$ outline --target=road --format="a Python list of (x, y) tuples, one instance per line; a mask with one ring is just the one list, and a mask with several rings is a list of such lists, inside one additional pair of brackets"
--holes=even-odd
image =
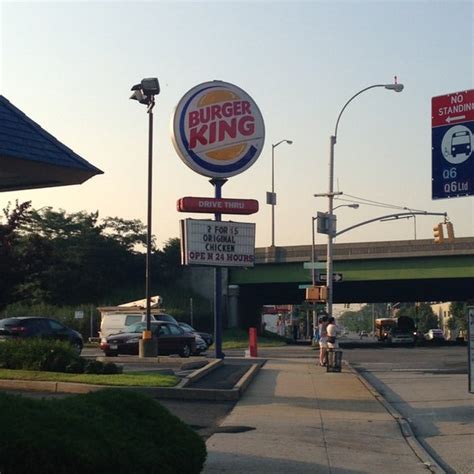
[(467, 350), (465, 346), (441, 346), (437, 347), (409, 347), (370, 349), (357, 348), (344, 351), (344, 358), (368, 380), (384, 397), (410, 424), (416, 437), (433, 457), (447, 472), (466, 474), (474, 472), (474, 395), (468, 392)]
[[(428, 345), (420, 347), (389, 347), (382, 344), (375, 344), (371, 337), (361, 340), (345, 340), (355, 345), (351, 348), (344, 348), (343, 359), (349, 362), (410, 424), (417, 439), (447, 473), (474, 474), (474, 394), (468, 393), (468, 362), (466, 346), (438, 346)], [(282, 348), (261, 348), (258, 354), (262, 357), (284, 357), (315, 358), (316, 354), (309, 346), (289, 346)], [(237, 351), (227, 351), (229, 355), (243, 355)]]

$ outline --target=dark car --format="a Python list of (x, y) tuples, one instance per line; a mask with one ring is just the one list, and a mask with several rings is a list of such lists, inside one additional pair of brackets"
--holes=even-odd
[(13, 317), (0, 320), (0, 341), (15, 338), (22, 338), (39, 337), (45, 339), (49, 339), (66, 341), (70, 343), (78, 354), (82, 353), (83, 341), (82, 335), (78, 332), (65, 326), (61, 323), (53, 319), (44, 317)]
[(186, 323), (182, 322), (179, 322), (179, 326), (186, 332), (190, 332), (198, 334), (204, 340), (208, 347), (212, 345), (213, 341), (213, 337), (211, 334), (204, 332), (198, 331), (190, 325)]
[[(151, 334), (158, 339), (158, 353), (161, 355), (178, 354), (182, 357), (188, 357), (195, 352), (196, 344), (194, 335), (186, 333), (176, 324), (170, 322), (160, 321), (151, 321)], [(128, 327), (127, 332), (113, 334), (105, 338), (101, 338), (100, 347), (106, 356), (116, 356), (120, 354), (137, 355), (139, 352), (139, 342), (146, 327), (146, 322), (139, 322)]]

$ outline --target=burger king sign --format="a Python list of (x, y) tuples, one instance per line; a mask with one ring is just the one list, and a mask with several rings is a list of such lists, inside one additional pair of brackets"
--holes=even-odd
[(254, 163), (263, 149), (265, 133), (262, 115), (257, 105), (247, 93), (235, 85), (220, 81), (214, 81), (199, 84), (185, 94), (176, 107), (172, 120), (172, 140), (177, 153), (184, 162), (193, 170), (205, 176), (222, 178), (234, 176), (244, 171)]

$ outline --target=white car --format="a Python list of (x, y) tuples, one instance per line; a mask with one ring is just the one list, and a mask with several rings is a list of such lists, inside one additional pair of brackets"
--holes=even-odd
[(389, 344), (414, 344), (415, 340), (413, 333), (409, 332), (403, 331), (397, 328), (392, 328), (388, 335), (387, 340)]
[(425, 339), (429, 341), (444, 341), (444, 335), (442, 330), (440, 329), (430, 329), (425, 335)]

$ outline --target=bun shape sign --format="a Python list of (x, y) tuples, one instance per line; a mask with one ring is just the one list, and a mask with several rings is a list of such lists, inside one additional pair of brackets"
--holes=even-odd
[(177, 105), (172, 120), (172, 140), (177, 153), (187, 166), (196, 172), (207, 177), (224, 178), (236, 175), (246, 170), (257, 160), (263, 148), (265, 135), (263, 118), (258, 107), (251, 97), (243, 90), (232, 84), (220, 81), (212, 81), (197, 85), (186, 93)]

